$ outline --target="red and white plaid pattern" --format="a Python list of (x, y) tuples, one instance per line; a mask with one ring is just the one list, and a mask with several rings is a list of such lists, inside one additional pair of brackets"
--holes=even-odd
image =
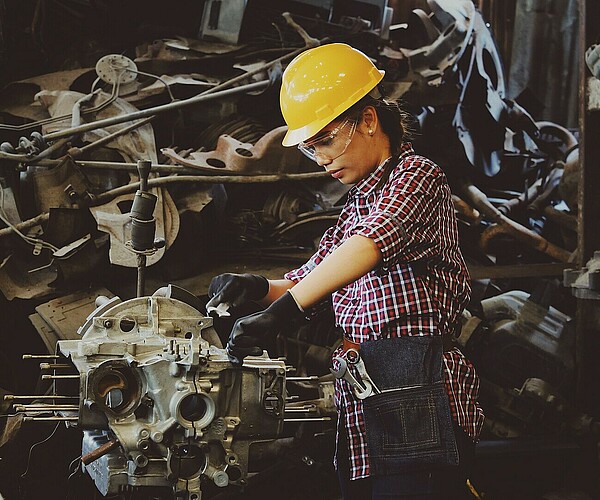
[[(351, 189), (336, 225), (327, 230), (321, 240), (317, 251), (306, 264), (286, 274), (285, 278), (297, 282), (302, 279), (331, 252), (352, 235), (357, 234), (374, 239), (384, 258), (381, 266), (333, 294), (332, 300), (336, 321), (350, 340), (360, 343), (385, 337), (417, 335), (439, 335), (451, 332), (470, 297), (469, 275), (459, 248), (456, 220), (450, 191), (444, 172), (429, 159), (415, 155), (410, 143), (406, 143), (397, 164), (391, 171), (387, 164), (382, 165)], [(446, 385), (453, 415), (458, 424), (475, 440), (479, 435), (484, 419), (483, 413), (477, 402), (479, 380), (472, 365), (457, 348), (444, 354)], [(356, 399), (345, 381), (339, 379), (336, 384), (336, 406), (343, 410), (344, 422), (348, 434), (351, 479), (358, 479), (370, 475), (361, 400)], [(388, 179), (384, 179), (385, 172), (390, 172)]]

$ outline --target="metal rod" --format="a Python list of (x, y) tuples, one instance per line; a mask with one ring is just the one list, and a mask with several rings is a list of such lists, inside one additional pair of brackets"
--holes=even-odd
[(166, 104), (127, 114), (104, 119), (48, 134), (43, 136), (46, 141), (52, 140), (118, 124), (128, 122), (155, 115), (161, 113), (178, 109), (195, 104), (231, 95), (265, 89), (270, 83), (269, 79), (215, 92), (203, 94), (184, 100)]
[(284, 418), (283, 421), (286, 422), (300, 422), (319, 421), (323, 421), (323, 422), (332, 420), (331, 419), (331, 417), (316, 417), (310, 418), (312, 417), (308, 417), (304, 418)]
[(286, 377), (286, 381), (310, 381), (319, 380), (319, 376), (299, 376), (295, 377), (294, 376), (290, 377)]
[(74, 157), (78, 157), (87, 152), (110, 142), (114, 139), (151, 122), (156, 117), (152, 116), (143, 120), (126, 126), (119, 130), (97, 140), (80, 148), (71, 148), (68, 153)]
[[(121, 162), (98, 161), (84, 160), (78, 160), (72, 159), (76, 165), (87, 169), (110, 170), (118, 171), (137, 172), (137, 166), (135, 163)], [(153, 173), (168, 174), (181, 174), (194, 175), (198, 173), (197, 169), (186, 167), (179, 165), (152, 164), (152, 169)], [(62, 159), (47, 159), (32, 163), (33, 166), (52, 167), (62, 164), (66, 160)]]
[[(243, 184), (254, 183), (273, 183), (283, 181), (302, 181), (310, 179), (324, 178), (328, 176), (327, 172), (309, 172), (297, 174), (273, 174), (246, 176), (244, 175), (229, 175), (225, 176), (215, 175), (200, 176), (194, 175), (178, 175), (148, 179), (148, 187), (150, 188), (180, 183), (239, 183)], [(121, 195), (135, 192), (139, 187), (139, 182), (135, 182), (111, 190), (98, 195), (90, 206), (96, 206), (101, 205)]]
[(60, 357), (59, 355), (49, 355), (51, 354), (45, 355), (24, 354), (23, 353), (22, 358), (23, 360), (30, 359), (56, 359)]
[[(214, 183), (235, 184), (256, 183), (295, 182), (329, 177), (328, 172), (306, 172), (308, 173), (290, 174), (242, 175), (224, 175), (214, 176), (206, 175), (202, 176), (194, 175), (176, 175), (165, 177), (149, 179), (148, 186), (150, 188), (180, 183)], [(98, 195), (89, 206), (96, 206), (101, 205), (121, 195), (135, 192), (139, 187), (139, 182), (134, 182), (114, 189)], [(31, 219), (15, 225), (18, 230), (24, 230), (49, 220), (49, 213), (45, 212)], [(0, 237), (8, 236), (14, 232), (13, 227), (0, 228)], [(57, 358), (60, 356), (42, 356), (24, 355), (23, 359), (44, 358)], [(111, 165), (108, 162), (79, 162), (74, 163), (86, 166), (93, 164)], [(114, 164), (122, 165), (133, 171), (138, 167), (133, 163)]]
[(116, 439), (111, 439), (106, 443), (100, 446), (86, 455), (82, 456), (81, 461), (84, 465), (88, 465), (111, 451), (119, 445), (119, 441)]
[(41, 378), (43, 380), (65, 379), (79, 379), (81, 375), (52, 375), (46, 374), (48, 375), (42, 375)]
[(146, 255), (138, 254), (137, 257), (137, 279), (136, 294), (138, 298), (143, 297), (145, 294), (146, 269), (146, 263), (147, 259)]
[(15, 404), (14, 407), (16, 412), (39, 411), (78, 411), (80, 406), (76, 405), (19, 405)]
[(5, 401), (27, 399), (25, 400), (36, 399), (79, 399), (79, 396), (55, 395), (5, 395), (4, 398)]
[(57, 416), (51, 417), (34, 417), (26, 416), (22, 419), (25, 421), (53, 421), (57, 422), (64, 421), (76, 421), (80, 418), (78, 417), (55, 417)]
[(316, 406), (309, 406), (309, 407), (289, 408), (285, 408), (285, 413), (302, 413), (313, 412), (317, 411)]
[(54, 369), (64, 369), (73, 368), (73, 366), (68, 364), (62, 364), (44, 363), (40, 363), (40, 366), (39, 364), (41, 370)]

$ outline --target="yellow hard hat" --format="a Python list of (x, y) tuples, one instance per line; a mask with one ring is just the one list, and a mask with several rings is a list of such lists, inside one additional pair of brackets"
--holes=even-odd
[(333, 43), (306, 50), (291, 61), (283, 75), (280, 102), (282, 114), (288, 126), (288, 130), (282, 142), (283, 146), (293, 146), (311, 137), (370, 92), (383, 78), (385, 72), (379, 70), (365, 54), (347, 44)]

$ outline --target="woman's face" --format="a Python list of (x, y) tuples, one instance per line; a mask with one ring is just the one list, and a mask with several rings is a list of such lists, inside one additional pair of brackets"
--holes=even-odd
[(389, 142), (386, 134), (381, 129), (375, 109), (370, 106), (362, 111), (358, 118), (353, 116), (346, 119), (336, 120), (329, 124), (309, 140), (299, 146), (302, 151), (326, 170), (334, 178), (345, 184), (355, 184), (369, 175), (391, 154)]

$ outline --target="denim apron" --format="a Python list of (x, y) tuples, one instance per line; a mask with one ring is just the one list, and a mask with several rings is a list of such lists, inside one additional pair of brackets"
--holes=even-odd
[(365, 342), (360, 345), (360, 353), (369, 375), (381, 392), (363, 400), (363, 405), (370, 469), (372, 476), (388, 475), (437, 466), (457, 465), (459, 460), (448, 395), (445, 387), (442, 366), (443, 347), (441, 336), (407, 336)]

